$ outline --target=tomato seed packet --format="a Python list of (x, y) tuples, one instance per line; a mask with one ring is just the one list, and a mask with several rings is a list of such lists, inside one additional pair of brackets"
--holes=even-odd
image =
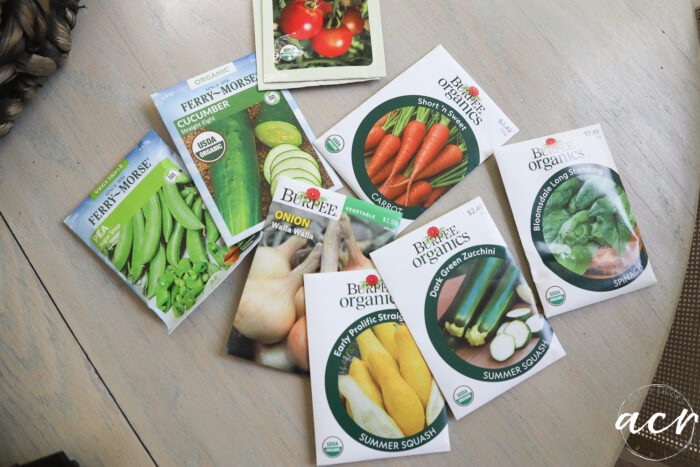
[(278, 89), (288, 87), (297, 87), (336, 84), (369, 80), (386, 76), (379, 0), (350, 0), (344, 1), (312, 0), (304, 2), (289, 0), (254, 0), (254, 11), (256, 34), (256, 48), (261, 61), (260, 89)]
[(442, 46), (438, 46), (366, 101), (339, 123), (314, 142), (316, 147), (360, 198), (403, 213), (402, 230), (493, 153), (494, 148), (504, 143), (517, 133), (518, 129), (487, 94)]
[(304, 280), (306, 293), (307, 321), (317, 465), (322, 465), (448, 451), (450, 447), (446, 412), (444, 400), (425, 361), (385, 285), (376, 270), (366, 270), (305, 275)]
[(455, 417), (459, 419), (566, 355), (547, 319), (539, 313), (531, 290), (481, 199), (476, 198), (382, 248), (373, 252), (371, 256), (394, 299)]
[(215, 290), (259, 241), (259, 234), (242, 241), (230, 248), (225, 246), (219, 232), (187, 172), (180, 166), (177, 156), (155, 132), (151, 131), (141, 141), (64, 221), (102, 260), (110, 266), (166, 325), (170, 333), (208, 296)]
[(249, 359), (261, 364), (283, 370), (305, 373), (309, 369), (306, 345), (305, 292), (303, 285), (303, 274), (371, 269), (375, 267), (367, 255), (395, 238), (401, 217), (399, 213), (335, 192), (316, 187), (306, 182), (281, 176), (262, 232), (261, 244), (257, 249), (237, 307), (226, 351), (231, 355)]
[(288, 177), (305, 180), (317, 186), (332, 189), (341, 188), (336, 174), (317, 154), (311, 143), (315, 137), (289, 91), (258, 91), (255, 53), (194, 77), (151, 96), (184, 162), (227, 245), (231, 245), (260, 231), (272, 197), (277, 178), (283, 173)]
[(652, 285), (656, 282), (637, 223), (600, 125), (582, 128), (497, 148), (496, 157), (516, 223), (540, 298), (547, 316), (552, 316)]

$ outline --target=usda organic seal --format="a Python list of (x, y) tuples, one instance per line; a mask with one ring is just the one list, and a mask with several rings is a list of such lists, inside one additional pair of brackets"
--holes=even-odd
[(457, 387), (453, 393), (453, 397), (456, 403), (461, 406), (467, 406), (472, 402), (474, 398), (474, 394), (472, 389), (469, 386), (463, 385)]
[(325, 455), (331, 458), (336, 458), (342, 453), (343, 449), (343, 444), (341, 440), (334, 436), (332, 436), (325, 439), (322, 444), (322, 449)]

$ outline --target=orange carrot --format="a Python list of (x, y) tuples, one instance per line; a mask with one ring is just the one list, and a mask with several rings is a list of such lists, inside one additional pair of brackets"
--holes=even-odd
[[(397, 152), (401, 145), (401, 141), (400, 137), (414, 110), (414, 107), (406, 107), (401, 109), (391, 124), (393, 127), (391, 133), (385, 135), (379, 143), (367, 167), (367, 173), (371, 179), (384, 166)], [(384, 125), (388, 125), (391, 120), (391, 116)]]
[(413, 186), (413, 190), (409, 193), (408, 191), (395, 200), (396, 203), (407, 207), (416, 206), (428, 200), (432, 192), (432, 188), (428, 182), (423, 180), (419, 180)]
[(401, 182), (407, 180), (402, 174), (395, 174), (386, 185), (379, 189), (379, 192), (385, 197), (390, 200), (394, 200), (404, 193), (405, 189), (405, 184), (401, 184)]
[(428, 178), (455, 166), (461, 162), (463, 158), (463, 151), (458, 145), (451, 144), (444, 147), (432, 162), (431, 162), (413, 178), (416, 180)]
[(381, 140), (384, 137), (385, 133), (384, 129), (380, 126), (376, 126), (371, 128), (369, 132), (366, 140), (364, 149), (366, 151), (376, 146)]
[(424, 209), (425, 208), (429, 207), (437, 201), (440, 197), (448, 188), (448, 186), (441, 186), (434, 189), (433, 190), (427, 200), (423, 205)]
[(439, 122), (432, 125), (428, 133), (415, 158), (413, 170), (409, 179), (407, 193), (410, 193), (412, 183), (415, 179), (416, 175), (420, 173), (438, 154), (448, 141), (449, 137), (449, 118), (443, 115)]
[(390, 114), (391, 113), (387, 113), (378, 120), (373, 126), (373, 127), (382, 126), (386, 121)]
[(367, 173), (370, 178), (374, 176), (383, 166), (388, 161), (395, 155), (399, 148), (401, 143), (400, 139), (397, 135), (390, 133), (384, 136), (377, 147), (367, 167)]
[(385, 135), (387, 130), (395, 123), (397, 117), (399, 116), (400, 112), (396, 110), (388, 113), (378, 120), (369, 131), (365, 144), (365, 151), (366, 151), (377, 146)]
[(403, 132), (401, 146), (398, 152), (397, 156), (394, 160), (389, 177), (404, 170), (419, 147), (426, 134), (425, 122), (430, 113), (429, 108), (420, 107), (417, 111), (416, 120), (409, 122), (406, 126)]
[(377, 186), (389, 178), (391, 171), (392, 167), (392, 163), (393, 159), (386, 164), (382, 167), (380, 171), (375, 174), (371, 179), (373, 185)]

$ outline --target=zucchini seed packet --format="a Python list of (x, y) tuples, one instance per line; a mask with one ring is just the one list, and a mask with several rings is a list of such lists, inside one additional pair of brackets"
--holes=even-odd
[(373, 252), (371, 256), (396, 303), (454, 415), (459, 419), (566, 355), (547, 319), (539, 313), (531, 290), (481, 199), (476, 198), (402, 237), (388, 245)]
[(306, 296), (308, 338), (317, 464), (322, 465), (448, 451), (450, 447), (446, 411), (444, 400), (425, 361), (385, 285), (375, 269), (306, 275), (304, 281)]
[(637, 223), (600, 125), (594, 125), (497, 148), (496, 157), (518, 230), (545, 313), (552, 316), (652, 285), (656, 282)]
[(166, 325), (170, 333), (224, 280), (259, 241), (259, 234), (242, 241), (230, 248), (225, 246), (219, 232), (187, 172), (182, 169), (175, 154), (155, 132), (151, 131), (141, 141), (64, 221), (102, 260), (110, 266)]
[(228, 354), (252, 360), (261, 364), (284, 370), (305, 373), (309, 370), (303, 279), (304, 274), (371, 269), (375, 267), (367, 255), (395, 238), (401, 218), (400, 214), (336, 192), (318, 188), (308, 183), (281, 176), (263, 230), (261, 243), (256, 252), (236, 310), (227, 350)]
[(194, 77), (151, 96), (178, 150), (226, 244), (231, 245), (260, 231), (270, 203), (277, 179), (281, 174), (293, 178), (305, 180), (317, 186), (332, 189), (340, 189), (340, 183), (335, 173), (315, 152), (311, 143), (314, 137), (300, 110), (288, 91), (258, 91), (255, 53)]

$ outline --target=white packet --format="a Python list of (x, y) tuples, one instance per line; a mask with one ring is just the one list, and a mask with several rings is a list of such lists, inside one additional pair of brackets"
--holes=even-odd
[(450, 447), (446, 412), (442, 396), (411, 336), (386, 287), (373, 269), (305, 275), (306, 305), (317, 464), (320, 465), (448, 451)]
[[(496, 147), (505, 143), (519, 130), (465, 70), (442, 46), (438, 46), (367, 100), (340, 122), (314, 142), (315, 147), (336, 170), (359, 198), (403, 213), (401, 231), (448, 190), (491, 155)], [(398, 156), (380, 164), (372, 152), (384, 142), (375, 145), (367, 141), (376, 141), (369, 132), (378, 133), (372, 128), (389, 114), (388, 120), (378, 125), (386, 134), (394, 133), (394, 148), (398, 138), (403, 138), (409, 125), (413, 127), (411, 133), (422, 132), (419, 123), (424, 124), (425, 136), (415, 150), (409, 151), (410, 159), (399, 159), (407, 164), (397, 164), (397, 171), (387, 183), (385, 177), (392, 172), (385, 167), (392, 165)], [(401, 174), (412, 169), (425, 140), (438, 140), (440, 123), (450, 131), (448, 140), (441, 139), (432, 158), (422, 157), (423, 161), (437, 161), (441, 155), (448, 156), (448, 150), (462, 152), (461, 158), (446, 158), (451, 164), (436, 164), (431, 167), (436, 171), (423, 180), (416, 179), (412, 184), (413, 200), (402, 198), (406, 192), (396, 187), (407, 186)]]
[(547, 320), (536, 309), (533, 296), (494, 222), (480, 198), (476, 198), (371, 254), (372, 258), (391, 292), (455, 417), (459, 419), (564, 356), (564, 351)]
[(496, 157), (516, 223), (540, 298), (547, 316), (552, 316), (652, 285), (656, 280), (625, 192), (600, 125), (594, 125), (495, 149)]

